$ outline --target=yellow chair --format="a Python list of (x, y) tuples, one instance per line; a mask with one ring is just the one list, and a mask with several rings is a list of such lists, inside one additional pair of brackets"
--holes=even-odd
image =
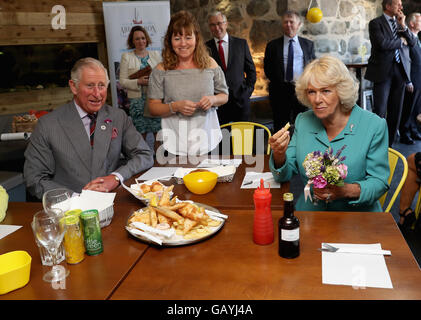
[[(394, 174), (394, 172), (399, 159), (402, 161), (403, 167), (403, 171), (402, 176), (399, 183), (392, 196), (384, 212), (390, 212), (391, 209), (399, 193), (402, 188), (407, 176), (408, 172), (408, 166), (406, 158), (399, 152), (389, 147), (388, 152), (390, 170), (390, 174), (388, 180), (389, 186), (391, 182)], [(383, 207), (388, 192), (386, 192), (379, 200), (382, 207)]]
[[(233, 122), (221, 125), (220, 128), (231, 127), (232, 147), (233, 155), (253, 155), (254, 132), (255, 127), (259, 127), (264, 129), (267, 133), (269, 141), (271, 134), (270, 130), (265, 126), (261, 124), (252, 122)], [(267, 149), (267, 154), (270, 155), (270, 146), (268, 142)]]

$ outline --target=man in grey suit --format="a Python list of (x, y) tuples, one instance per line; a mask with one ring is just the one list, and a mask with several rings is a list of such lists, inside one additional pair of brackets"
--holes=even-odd
[(273, 40), (268, 43), (265, 50), (264, 63), (264, 70), (266, 77), (270, 80), (269, 87), (269, 99), (273, 114), (275, 132), (279, 131), (288, 121), (293, 125), (298, 113), (308, 110), (297, 99), (295, 93), (295, 81), (300, 76), (303, 71), (305, 66), (315, 58), (315, 53), (313, 41), (297, 36), (297, 33), (301, 25), (301, 21), (298, 13), (294, 11), (286, 11), (282, 17), (282, 24), (284, 36)]
[(208, 18), (209, 28), (214, 38), (205, 43), (210, 50), (211, 55), (222, 69), (224, 73), (229, 90), (229, 101), (224, 105), (220, 106), (217, 111), (220, 125), (234, 121), (250, 121), (250, 97), (253, 91), (256, 80), (256, 69), (246, 40), (228, 35), (227, 30), (228, 23), (226, 17), (220, 11), (215, 11), (210, 14)]
[[(153, 165), (153, 157), (152, 152), (123, 110), (106, 105), (107, 89), (109, 82), (107, 71), (99, 60), (91, 58), (83, 58), (76, 62), (71, 72), (71, 79), (69, 85), (74, 97), (73, 101), (58, 108), (52, 112), (40, 118), (32, 135), (25, 153), (24, 176), (28, 190), (31, 194), (40, 199), (45, 191), (56, 188), (65, 187), (79, 193), (84, 189), (106, 192), (114, 190), (119, 183), (139, 172), (149, 168)], [(120, 158), (120, 154), (125, 155), (124, 164)]]
[(413, 34), (416, 40), (416, 44), (412, 47), (409, 47), (409, 55), (411, 62), (411, 67), (410, 69), (412, 90), (406, 90), (403, 106), (401, 124), (400, 122), (399, 130), (402, 140), (402, 136), (406, 136), (408, 138), (416, 140), (421, 140), (421, 135), (418, 131), (416, 120), (417, 115), (421, 113), (421, 43), (418, 37), (418, 35), (421, 30), (421, 13), (418, 12), (412, 13), (407, 17), (407, 24), (409, 29)]
[[(400, 122), (405, 88), (410, 81), (409, 61), (407, 59), (407, 55), (402, 51), (403, 45), (413, 46), (415, 43), (415, 39), (410, 33), (405, 23), (405, 17), (402, 11), (403, 8), (401, 0), (383, 0), (382, 4), (384, 14), (374, 19), (369, 22), (369, 36), (372, 47), (365, 78), (374, 83), (373, 88), (373, 111), (381, 117), (386, 119), (388, 125), (389, 139), (389, 147), (393, 144), (397, 131)], [(407, 143), (405, 136), (401, 136), (401, 142)]]

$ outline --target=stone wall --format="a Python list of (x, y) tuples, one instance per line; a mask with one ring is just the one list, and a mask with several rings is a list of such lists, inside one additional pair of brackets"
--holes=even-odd
[[(267, 95), (267, 82), (263, 70), (263, 62), (264, 52), (267, 42), (282, 35), (281, 16), (287, 9), (295, 10), (300, 13), (303, 22), (298, 34), (314, 41), (317, 57), (327, 53), (337, 56), (347, 63), (355, 63), (366, 62), (370, 54), (371, 47), (368, 34), (368, 22), (382, 13), (381, 0), (312, 0), (312, 6), (318, 5), (324, 14), (323, 19), (318, 24), (312, 24), (304, 18), (309, 6), (310, 1), (295, 0), (171, 0), (171, 11), (175, 12), (183, 9), (191, 11), (198, 18), (205, 41), (211, 37), (206, 20), (207, 14), (214, 9), (224, 12), (229, 22), (228, 33), (247, 39), (257, 68), (257, 79), (254, 95)], [(407, 0), (408, 3), (420, 2), (420, 0)]]

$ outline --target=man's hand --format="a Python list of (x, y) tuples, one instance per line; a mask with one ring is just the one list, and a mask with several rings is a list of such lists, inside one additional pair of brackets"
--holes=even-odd
[(119, 182), (116, 178), (116, 177), (117, 176), (112, 174), (104, 177), (99, 177), (93, 180), (86, 185), (83, 189), (84, 190), (91, 190), (101, 192), (110, 192), (119, 186)]
[(414, 89), (414, 87), (412, 83), (410, 83), (406, 85), (406, 91), (411, 92), (409, 93), (413, 93)]
[(404, 14), (402, 10), (399, 10), (397, 16), (396, 14), (397, 23), (401, 25), (402, 28), (405, 28), (406, 27), (405, 20), (406, 16)]

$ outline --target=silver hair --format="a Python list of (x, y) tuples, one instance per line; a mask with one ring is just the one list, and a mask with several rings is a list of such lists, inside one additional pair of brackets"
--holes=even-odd
[(282, 20), (286, 17), (295, 16), (297, 20), (301, 23), (301, 18), (298, 12), (293, 10), (289, 10), (285, 11), (282, 15)]
[(227, 21), (227, 18), (226, 17), (222, 12), (218, 11), (213, 11), (209, 13), (207, 18), (208, 22), (210, 18), (216, 16), (221, 15), (225, 22)]
[(414, 22), (416, 19), (416, 17), (421, 16), (421, 13), (417, 12), (412, 12), (414, 13), (409, 14), (406, 19), (406, 23), (408, 26), (410, 22)]
[(94, 58), (90, 57), (85, 57), (87, 58), (82, 58), (77, 61), (74, 65), (71, 71), (71, 79), (77, 86), (80, 81), (81, 76), (81, 72), (84, 67), (93, 66), (99, 68), (103, 70), (106, 76), (106, 82), (107, 87), (109, 83), (108, 71), (100, 61)]

